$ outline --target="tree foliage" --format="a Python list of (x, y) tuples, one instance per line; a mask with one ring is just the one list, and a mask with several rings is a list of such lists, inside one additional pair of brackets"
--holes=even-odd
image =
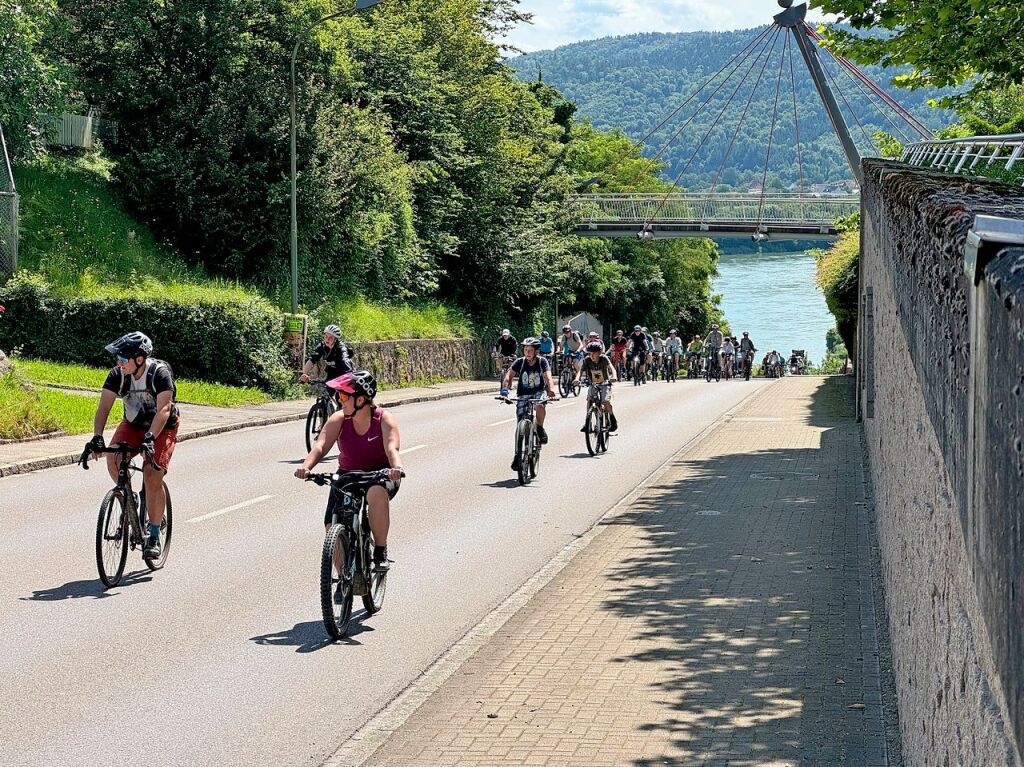
[(0, 0), (0, 123), (3, 127), (10, 152), (17, 159), (35, 155), (42, 149), (49, 119), (63, 111), (73, 89), (73, 72), (61, 57), (54, 55), (52, 47), (63, 39), (66, 29), (65, 18), (59, 13), (55, 0)]
[[(879, 64), (887, 67), (910, 66), (912, 71), (895, 77), (896, 84), (912, 88), (957, 86), (967, 83), (980, 90), (1024, 82), (1024, 6), (1017, 0), (815, 0), (812, 5), (839, 17), (839, 22), (852, 26), (854, 31), (831, 25), (827, 39), (830, 46), (862, 63)], [(859, 31), (884, 29), (887, 34), (865, 36)]]

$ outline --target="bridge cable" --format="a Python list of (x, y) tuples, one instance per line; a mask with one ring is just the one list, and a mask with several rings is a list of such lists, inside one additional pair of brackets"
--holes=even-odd
[(869, 96), (870, 103), (908, 143), (913, 141), (889, 116), (882, 108), (886, 106), (907, 124), (911, 130), (921, 137), (926, 139), (931, 137), (931, 133), (920, 128), (916, 122), (909, 119), (903, 114), (902, 110), (892, 108), (885, 98), (883, 89), (869, 79), (865, 80), (857, 75), (862, 74), (854, 65), (828, 52), (835, 59), (855, 84), (859, 86), (863, 92), (873, 95), (882, 100), (882, 106), (877, 105)]
[(807, 25), (808, 33), (819, 43), (820, 47), (827, 51), (834, 58), (851, 74), (857, 78), (873, 92), (916, 132), (926, 139), (933, 137), (933, 132), (897, 101), (883, 88), (876, 83), (847, 58), (829, 51), (824, 45), (823, 39), (811, 26)]
[(791, 37), (787, 35), (787, 43), (786, 48), (789, 61), (789, 67), (791, 76), (793, 111), (795, 130), (796, 154), (798, 174), (798, 194), (802, 197), (804, 188), (800, 139), (800, 129), (797, 105), (796, 84), (791, 41)]
[[(750, 57), (752, 50), (748, 51), (749, 45), (740, 53), (746, 53), (724, 80), (698, 105), (696, 109), (670, 137), (637, 173), (626, 187), (625, 191), (633, 189), (637, 183), (658, 161), (667, 149), (681, 136), (683, 132), (702, 110), (722, 89), (731, 79), (736, 72)], [(762, 40), (773, 27), (769, 26), (751, 42), (755, 44)], [(760, 54), (754, 57), (755, 62)], [(695, 94), (700, 92), (700, 88)]]
[(862, 81), (858, 78), (852, 75), (832, 53), (824, 49), (834, 61), (835, 60), (847, 77), (875, 110), (894, 130), (907, 143), (911, 143), (912, 139), (907, 134), (890, 116), (878, 103), (873, 99), (878, 96), (872, 89), (866, 88)]
[[(671, 196), (679, 186), (679, 182), (715, 128), (743, 85), (746, 78), (756, 65), (759, 57), (770, 47), (766, 43), (755, 57), (747, 71), (707, 131), (681, 171), (676, 176), (671, 187), (661, 200), (652, 215), (645, 220), (641, 231), (649, 232), (651, 221), (658, 216)], [(776, 31), (771, 44), (772, 51), (782, 28), (774, 24)], [(758, 79), (759, 83), (766, 66), (769, 56), (766, 56)]]
[[(714, 73), (689, 95), (685, 101), (674, 109), (643, 137), (636, 141), (630, 140), (628, 148), (620, 154), (604, 172), (608, 173), (618, 167), (631, 153), (635, 149), (642, 146), (658, 131), (674, 118), (695, 98), (716, 79), (738, 58), (759, 42), (770, 30), (772, 26), (767, 26), (718, 70)], [(674, 136), (661, 149), (654, 158), (648, 161), (630, 184), (623, 191), (628, 191), (635, 185), (637, 180), (647, 173), (668, 146), (674, 140)]]
[[(777, 121), (782, 76), (784, 60), (784, 51), (781, 51), (777, 79), (773, 110), (772, 120), (762, 180), (761, 192), (756, 220), (757, 220), (757, 226), (755, 232), (760, 231), (762, 221), (761, 216), (763, 212), (766, 188), (767, 175)], [(790, 38), (787, 33), (786, 38), (787, 44)]]
[(774, 54), (774, 50), (778, 36), (778, 31), (772, 42), (772, 49), (766, 57), (765, 62), (757, 81), (751, 91), (745, 106), (741, 114), (726, 151), (718, 168), (713, 182), (710, 188), (710, 192), (714, 193), (734, 145), (754, 97), (757, 93), (757, 89), (771, 55)]
[(834, 91), (839, 94), (848, 111), (861, 132), (869, 148), (875, 149), (875, 142), (871, 135), (867, 132), (857, 113), (852, 107), (846, 96), (845, 92), (840, 88), (838, 82), (826, 64), (824, 57), (820, 57), (821, 67), (827, 78), (831, 81)]

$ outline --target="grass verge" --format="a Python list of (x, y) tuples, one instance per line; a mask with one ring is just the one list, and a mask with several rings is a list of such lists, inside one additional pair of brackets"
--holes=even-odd
[[(25, 378), (35, 383), (54, 386), (64, 386), (98, 391), (102, 386), (109, 371), (102, 368), (66, 363), (58, 363), (34, 359), (16, 358), (14, 362), (16, 370)], [(255, 388), (239, 387), (181, 379), (177, 381), (177, 398), (179, 402), (220, 407), (235, 407), (265, 403), (271, 401), (271, 396)]]
[(59, 429), (60, 425), (56, 418), (44, 408), (36, 392), (24, 386), (19, 378), (10, 372), (0, 377), (0, 439), (25, 439)]
[[(97, 397), (45, 389), (40, 389), (36, 393), (45, 413), (58, 423), (60, 429), (69, 434), (91, 433), (98, 402)], [(123, 406), (119, 400), (114, 406), (108, 419), (108, 425), (115, 425), (123, 419)]]
[(389, 306), (370, 302), (360, 298), (325, 303), (316, 310), (315, 318), (320, 327), (333, 323), (338, 324), (346, 341), (361, 342), (409, 339), (448, 339), (472, 337), (472, 327), (468, 318), (459, 310), (439, 304)]

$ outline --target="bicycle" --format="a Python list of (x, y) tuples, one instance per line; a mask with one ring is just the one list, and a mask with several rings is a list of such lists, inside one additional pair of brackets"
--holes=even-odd
[(308, 382), (315, 386), (317, 391), (317, 398), (307, 414), (305, 432), (305, 441), (307, 452), (311, 450), (328, 419), (337, 410), (337, 404), (331, 391), (326, 385), (326, 379), (315, 379)]
[(603, 409), (602, 404), (607, 398), (612, 382), (607, 382), (591, 386), (589, 391), (587, 412), (585, 420), (584, 430), (587, 449), (591, 456), (606, 452), (611, 430), (608, 414)]
[(703, 373), (703, 366), (701, 357), (699, 353), (688, 353), (687, 374), (687, 378), (694, 379), (701, 377)]
[(642, 355), (631, 355), (628, 360), (628, 377), (633, 383), (635, 387), (641, 385), (644, 374), (641, 372), (642, 364), (641, 366)]
[(674, 353), (666, 354), (663, 373), (665, 382), (674, 382), (677, 380), (678, 368), (678, 354)]
[[(100, 505), (96, 533), (96, 560), (100, 579), (106, 588), (116, 587), (122, 578), (129, 549), (143, 549), (149, 534), (149, 519), (145, 501), (145, 486), (138, 496), (132, 490), (130, 473), (143, 471), (142, 467), (136, 466), (131, 460), (140, 449), (121, 443), (101, 449), (86, 448), (78, 462), (87, 471), (91, 454), (117, 454), (121, 456), (118, 468), (117, 486), (108, 491)], [(172, 502), (166, 484), (164, 484), (165, 508), (160, 530), (161, 556), (156, 559), (144, 561), (149, 570), (156, 571), (164, 566), (168, 557), (172, 531)], [(156, 469), (162, 469), (155, 461), (151, 450), (145, 449), (145, 459)]]
[(730, 380), (733, 376), (733, 354), (726, 354), (722, 366), (726, 380)]
[(713, 378), (717, 382), (720, 382), (722, 373), (719, 355), (718, 347), (710, 347), (707, 354), (704, 374), (706, 382), (710, 382)]
[(741, 373), (745, 381), (749, 381), (751, 376), (753, 353), (742, 353), (741, 369)]
[(368, 472), (358, 471), (312, 474), (307, 475), (306, 480), (321, 486), (329, 485), (332, 493), (337, 495), (337, 506), (326, 532), (322, 551), (320, 571), (320, 594), (323, 622), (328, 633), (334, 640), (345, 636), (351, 619), (354, 596), (360, 595), (367, 616), (371, 616), (382, 610), (387, 584), (387, 572), (375, 571), (372, 560), (374, 543), (368, 517), (367, 491), (390, 473), (390, 469)]
[(504, 381), (509, 369), (517, 358), (515, 355), (501, 355), (499, 378), (499, 381)]
[(551, 401), (546, 394), (515, 397), (496, 397), (497, 400), (510, 404), (521, 402), (526, 404), (525, 410), (517, 425), (515, 442), (517, 465), (517, 475), (520, 485), (524, 486), (537, 477), (540, 460), (541, 446), (537, 432), (535, 410), (537, 405)]
[(663, 352), (653, 352), (651, 362), (649, 365), (649, 379), (653, 381), (657, 381), (662, 370), (663, 364)]
[(570, 393), (578, 397), (581, 389), (581, 384), (575, 381), (575, 367), (574, 362), (582, 359), (582, 353), (572, 353), (571, 355), (562, 355), (562, 366), (559, 375), (559, 393), (563, 398), (567, 398)]

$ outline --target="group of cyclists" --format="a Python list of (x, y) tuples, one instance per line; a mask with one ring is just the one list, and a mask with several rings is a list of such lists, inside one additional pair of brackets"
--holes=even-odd
[[(685, 353), (688, 368), (717, 364), (727, 370), (737, 354), (749, 366), (756, 348), (746, 331), (741, 339), (727, 338), (715, 324), (704, 339), (696, 335), (686, 346), (674, 328), (664, 336), (636, 324), (630, 334), (618, 330), (607, 348), (595, 331), (585, 335), (566, 324), (556, 341), (547, 332), (518, 342), (506, 328), (494, 346), (503, 361), (501, 396), (506, 397), (515, 378), (519, 419), (532, 407), (540, 443), (547, 443), (544, 402), (525, 404), (527, 399), (556, 398), (552, 375), (554, 355), (561, 355), (563, 366), (571, 366), (574, 384), (589, 383), (588, 401), (601, 403), (613, 433), (619, 429), (612, 405), (611, 386), (628, 372), (637, 371), (646, 384), (646, 370), (669, 364), (678, 370)], [(378, 385), (371, 371), (356, 369), (351, 349), (344, 343), (340, 329), (334, 324), (325, 327), (322, 339), (309, 356), (299, 380), (309, 382), (316, 366), (324, 367), (324, 384), (333, 394), (337, 406), (294, 476), (307, 480), (318, 463), (336, 446), (339, 471), (381, 472), (379, 480), (366, 493), (369, 522), (374, 541), (373, 567), (383, 573), (388, 567), (387, 545), (391, 500), (397, 495), (404, 472), (401, 459), (399, 426), (392, 414), (374, 403)], [(94, 421), (94, 433), (82, 453), (97, 458), (106, 451), (103, 432), (116, 398), (124, 402), (124, 416), (112, 439), (112, 444), (124, 444), (147, 456), (142, 469), (149, 525), (142, 558), (150, 562), (161, 559), (161, 534), (165, 503), (163, 481), (174, 453), (181, 416), (175, 403), (176, 387), (171, 365), (153, 356), (153, 341), (139, 331), (126, 334), (104, 347), (116, 360), (104, 383)], [(117, 455), (107, 452), (107, 468), (116, 483), (119, 469)], [(325, 525), (332, 519), (336, 497), (332, 492), (326, 509)]]

